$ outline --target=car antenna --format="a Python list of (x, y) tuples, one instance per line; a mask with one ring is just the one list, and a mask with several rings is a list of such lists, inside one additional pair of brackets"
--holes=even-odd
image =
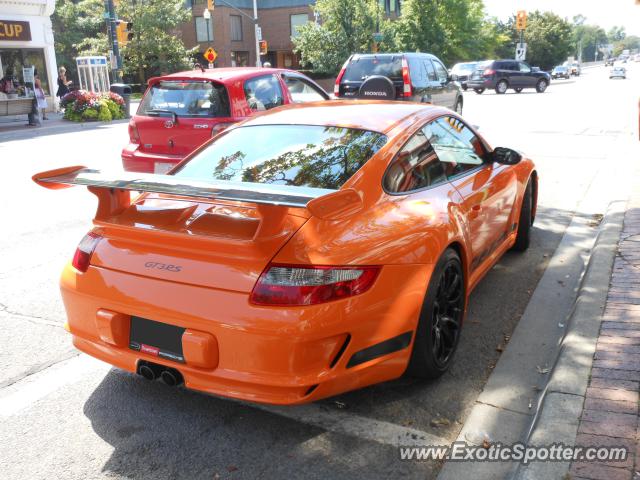
[(195, 69), (200, 68), (201, 72), (204, 73), (205, 73), (205, 69), (200, 63), (195, 63), (194, 68)]

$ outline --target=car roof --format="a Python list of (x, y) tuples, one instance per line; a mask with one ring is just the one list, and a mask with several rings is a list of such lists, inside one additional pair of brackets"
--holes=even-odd
[(449, 111), (444, 108), (426, 104), (396, 101), (366, 100), (332, 100), (334, 101), (314, 102), (299, 104), (295, 104), (270, 110), (250, 119), (243, 123), (243, 126), (286, 124), (330, 126), (352, 128), (373, 131), (386, 134), (394, 128), (402, 124), (437, 116), (441, 113)]
[(402, 56), (409, 57), (423, 57), (438, 58), (432, 54), (424, 52), (386, 52), (384, 53), (358, 53), (354, 54), (352, 58), (361, 58), (384, 57), (398, 57)]
[(292, 70), (277, 68), (251, 67), (228, 67), (226, 68), (218, 68), (202, 70), (198, 68), (191, 70), (173, 73), (152, 78), (148, 82), (155, 82), (160, 80), (175, 79), (193, 79), (216, 80), (223, 82), (276, 73), (288, 73), (302, 75), (298, 72)]

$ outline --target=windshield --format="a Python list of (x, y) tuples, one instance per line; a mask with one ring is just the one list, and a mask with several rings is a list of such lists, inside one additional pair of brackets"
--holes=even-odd
[(185, 164), (174, 174), (178, 177), (187, 177), (202, 180), (223, 180), (332, 189), (338, 189), (372, 156), (386, 143), (388, 137), (379, 133), (348, 128), (305, 125), (257, 125), (237, 128), (229, 131), (215, 141)]
[(452, 72), (454, 73), (469, 72), (473, 72), (475, 68), (478, 64), (476, 63), (466, 63), (462, 64), (457, 64), (452, 68)]
[(226, 117), (230, 116), (228, 96), (224, 85), (206, 81), (191, 81), (177, 80), (175, 81), (162, 81), (153, 85), (147, 92), (142, 100), (137, 114), (153, 116), (158, 115), (165, 115), (173, 113), (180, 117)]
[(400, 56), (373, 56), (369, 57), (357, 57), (351, 60), (343, 76), (342, 80), (347, 81), (362, 81), (367, 77), (375, 75), (380, 75), (392, 78), (402, 78), (402, 60)]

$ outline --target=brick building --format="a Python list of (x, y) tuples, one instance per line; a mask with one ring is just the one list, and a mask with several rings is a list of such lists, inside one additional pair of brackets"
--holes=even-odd
[[(192, 19), (181, 26), (182, 39), (187, 47), (198, 46), (202, 55), (210, 45), (217, 51), (218, 57), (215, 63), (215, 67), (246, 66), (254, 66), (256, 62), (256, 52), (253, 22), (249, 17), (253, 17), (253, 0), (218, 0), (208, 22), (203, 16), (203, 12), (207, 5), (207, 0), (189, 0), (186, 6), (192, 10)], [(258, 10), (258, 23), (262, 31), (262, 38), (268, 42), (268, 53), (261, 58), (262, 62), (270, 62), (273, 67), (299, 68), (299, 60), (297, 55), (293, 53), (293, 44), (290, 37), (295, 36), (297, 26), (315, 19), (311, 8), (315, 0), (257, 0)], [(243, 15), (227, 5), (232, 5), (249, 16)], [(200, 54), (199, 59), (206, 61)]]
[[(181, 26), (183, 43), (190, 48), (198, 45), (200, 53), (197, 57), (204, 62), (203, 54), (210, 45), (218, 52), (218, 58), (215, 63), (215, 67), (246, 66), (254, 66), (256, 62), (256, 52), (253, 19), (253, 0), (217, 0), (209, 22), (203, 16), (203, 12), (207, 5), (207, 0), (186, 0), (186, 6), (192, 10), (192, 19)], [(312, 9), (315, 0), (257, 0), (258, 14), (258, 23), (262, 31), (262, 38), (268, 42), (268, 53), (261, 58), (262, 62), (270, 62), (273, 67), (288, 68), (299, 68), (299, 57), (294, 53), (291, 37), (296, 35), (296, 27), (310, 21), (316, 21)], [(388, 16), (395, 17), (400, 14), (401, 0), (378, 0)], [(243, 15), (228, 5), (238, 8), (249, 17)]]

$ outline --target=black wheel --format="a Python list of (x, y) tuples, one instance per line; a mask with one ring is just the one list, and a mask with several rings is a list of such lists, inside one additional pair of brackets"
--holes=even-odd
[(462, 99), (460, 98), (458, 98), (455, 105), (454, 110), (457, 114), (462, 115), (463, 103)]
[(452, 249), (447, 249), (438, 261), (434, 270), (425, 296), (415, 337), (411, 358), (407, 372), (411, 375), (422, 378), (433, 379), (437, 378), (447, 371), (457, 347), (463, 318), (466, 296), (463, 271), (459, 255)]
[(463, 91), (467, 91), (468, 87), (467, 85), (461, 85), (461, 87)]
[(539, 93), (543, 93), (546, 89), (548, 85), (547, 81), (543, 79), (542, 79), (538, 81), (536, 85), (536, 91)]
[(522, 93), (520, 92), (524, 89), (521, 87), (516, 87), (518, 88), (514, 88), (515, 92), (518, 93)]
[(512, 248), (514, 251), (524, 251), (528, 249), (530, 242), (531, 228), (532, 224), (533, 192), (531, 180), (529, 182), (525, 190), (520, 211), (520, 214), (518, 222), (516, 240)]
[(504, 79), (499, 81), (496, 85), (495, 90), (497, 94), (505, 94), (508, 88), (508, 82)]
[(483, 88), (474, 88), (474, 90), (477, 94), (481, 94), (486, 90)]

